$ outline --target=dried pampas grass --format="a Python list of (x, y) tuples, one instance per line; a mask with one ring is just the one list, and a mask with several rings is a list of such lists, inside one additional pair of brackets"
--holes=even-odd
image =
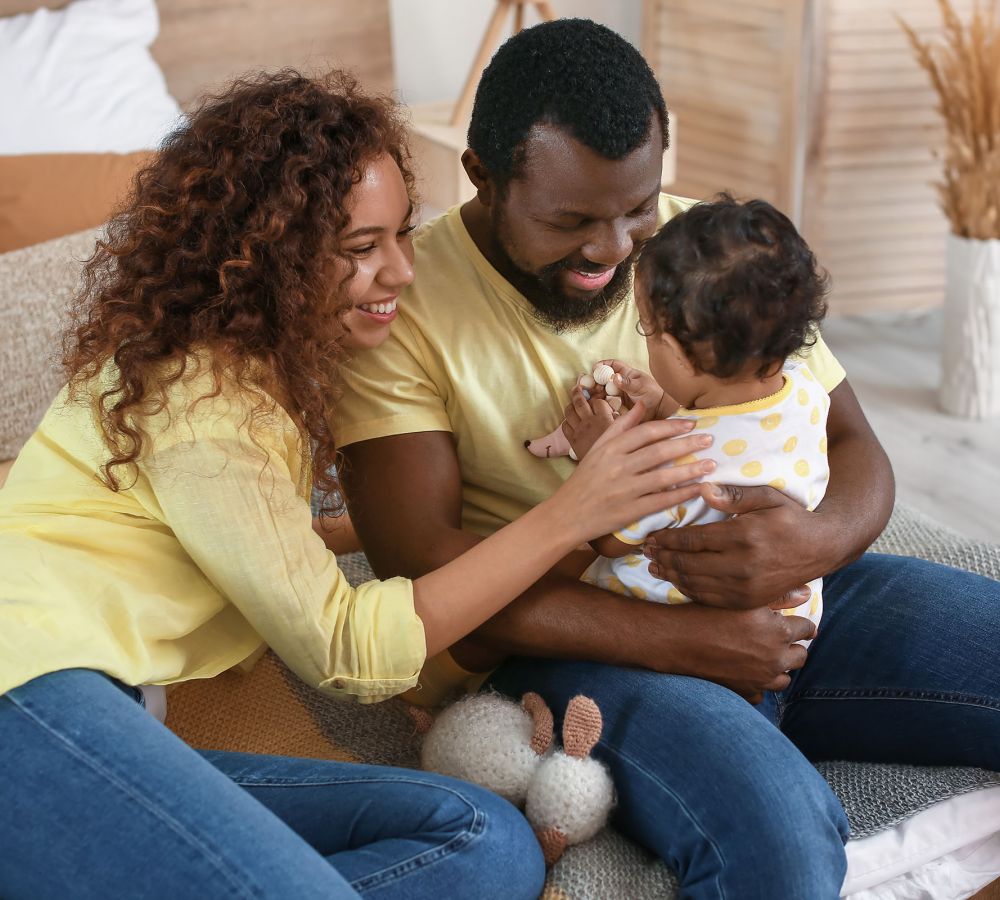
[(944, 181), (936, 184), (943, 209), (955, 234), (962, 237), (986, 240), (1000, 238), (1000, 27), (997, 22), (996, 0), (988, 1), (986, 10), (977, 2), (968, 25), (963, 24), (949, 0), (938, 0), (944, 23), (943, 42), (935, 44), (922, 40), (910, 26), (899, 20), (909, 39), (918, 62), (928, 73), (939, 100), (938, 109), (945, 123), (946, 143), (943, 151)]

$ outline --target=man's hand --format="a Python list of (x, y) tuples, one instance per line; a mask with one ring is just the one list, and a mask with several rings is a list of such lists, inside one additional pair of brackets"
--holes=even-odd
[(710, 484), (702, 486), (702, 495), (711, 506), (736, 516), (723, 522), (666, 530), (651, 536), (649, 553), (662, 578), (672, 580), (682, 592), (707, 604), (743, 608), (768, 605), (790, 607), (801, 601), (792, 592), (858, 558), (883, 529), (891, 513), (894, 493), (892, 470), (846, 379), (830, 393), (831, 402), (827, 424), (829, 444), (830, 480), (825, 497), (813, 513), (806, 510), (785, 495), (769, 487), (724, 487), (716, 497)]
[(606, 400), (596, 398), (588, 399), (579, 383), (572, 389), (570, 402), (564, 411), (563, 431), (572, 448), (577, 459), (583, 459), (599, 438), (612, 425), (614, 418), (614, 412)]
[(650, 668), (698, 677), (726, 686), (755, 704), (761, 702), (763, 691), (780, 691), (788, 686), (791, 679), (788, 673), (803, 666), (807, 658), (807, 649), (795, 642), (813, 637), (817, 629), (808, 619), (796, 616), (786, 616), (766, 608), (739, 611), (715, 609), (697, 604), (671, 606), (674, 626), (685, 631), (685, 646), (671, 649), (665, 665), (652, 664)]
[(683, 594), (707, 605), (739, 609), (796, 607), (809, 597), (801, 594), (804, 584), (825, 573), (820, 552), (822, 545), (822, 519), (782, 493), (770, 487), (745, 487), (705, 484), (701, 488), (701, 496), (713, 508), (733, 514), (734, 518), (710, 524), (665, 529), (651, 534), (644, 547), (645, 554), (652, 560), (649, 571), (656, 577), (672, 582)]

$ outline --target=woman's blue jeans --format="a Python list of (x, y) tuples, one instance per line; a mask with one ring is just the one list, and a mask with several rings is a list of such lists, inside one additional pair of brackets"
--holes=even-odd
[(483, 789), (431, 773), (327, 761), (192, 750), (139, 706), (133, 691), (92, 670), (67, 670), (38, 678), (0, 698), (0, 896), (6, 900), (145, 898), (216, 900), (223, 898), (382, 898), (536, 897), (543, 886), (544, 868), (538, 843), (524, 818), (507, 802)]
[(576, 693), (594, 697), (604, 716), (604, 733), (595, 754), (611, 766), (618, 791), (617, 826), (670, 863), (680, 874), (683, 897), (710, 900), (825, 900), (839, 896), (846, 868), (847, 821), (838, 800), (808, 760), (841, 759), (932, 765), (967, 765), (1000, 770), (1000, 582), (914, 559), (870, 554), (824, 580), (824, 617), (806, 664), (786, 691), (756, 709), (729, 690), (703, 680), (579, 662), (514, 659), (496, 672), (490, 684), (513, 696), (538, 690), (558, 715)]

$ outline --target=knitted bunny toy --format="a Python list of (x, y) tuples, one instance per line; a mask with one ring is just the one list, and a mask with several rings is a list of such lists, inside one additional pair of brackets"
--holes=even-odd
[[(562, 421), (554, 430), (545, 436), (531, 440), (524, 440), (524, 446), (532, 455), (542, 458), (568, 456), (575, 461), (577, 458), (562, 428)], [(594, 367), (591, 375), (584, 374), (580, 376), (578, 383), (583, 387), (585, 394), (589, 397), (589, 391), (598, 385), (604, 386), (606, 398), (616, 412), (621, 403), (619, 386), (614, 382), (614, 369), (607, 364), (599, 363)]]
[(592, 699), (579, 695), (569, 702), (563, 722), (563, 750), (552, 748), (553, 716), (541, 697), (534, 693), (525, 694), (520, 705), (493, 692), (468, 696), (446, 708), (433, 721), (427, 712), (410, 708), (419, 730), (425, 730), (421, 759), (422, 768), (480, 784), (522, 808), (540, 841), (547, 865), (557, 862), (566, 847), (590, 839), (604, 826), (614, 801), (614, 786), (605, 765), (588, 756), (601, 735), (602, 723), (601, 713)]

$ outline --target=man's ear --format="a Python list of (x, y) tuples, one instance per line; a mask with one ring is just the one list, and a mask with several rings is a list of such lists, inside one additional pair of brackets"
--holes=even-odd
[(467, 148), (462, 154), (461, 161), (468, 177), (476, 189), (478, 199), (483, 206), (489, 207), (496, 196), (495, 188), (488, 172), (481, 162), (476, 151)]

